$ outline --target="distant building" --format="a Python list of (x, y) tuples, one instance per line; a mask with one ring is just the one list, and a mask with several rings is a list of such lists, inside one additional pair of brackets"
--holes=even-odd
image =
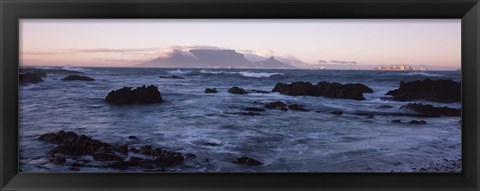
[(410, 66), (402, 65), (392, 65), (390, 66), (383, 66), (375, 67), (374, 70), (391, 71), (407, 71), (416, 70), (420, 70), (424, 71), (428, 69), (423, 67), (415, 68)]

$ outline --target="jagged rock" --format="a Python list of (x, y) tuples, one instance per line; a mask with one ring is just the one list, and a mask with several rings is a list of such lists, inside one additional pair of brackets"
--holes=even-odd
[(175, 75), (171, 75), (173, 76), (160, 76), (160, 78), (169, 79), (185, 79), (185, 78)]
[(159, 91), (157, 87), (153, 85), (151, 85), (147, 87), (146, 86), (138, 87), (137, 88), (132, 90), (130, 87), (126, 87), (116, 90), (111, 91), (107, 96), (106, 95), (105, 101), (112, 104), (143, 104), (160, 103), (164, 102)]
[(234, 162), (236, 164), (242, 164), (250, 166), (256, 166), (261, 165), (263, 164), (259, 161), (255, 159), (248, 157), (241, 157), (237, 158)]
[(446, 107), (435, 107), (431, 105), (427, 104), (414, 103), (410, 103), (401, 107), (402, 108), (409, 109), (424, 115), (429, 116), (435, 117), (444, 116), (460, 116), (461, 114), (461, 109), (457, 109)]
[(135, 136), (129, 136), (128, 139), (137, 139), (137, 137)]
[(310, 111), (307, 109), (305, 109), (303, 105), (295, 104), (290, 104), (289, 106), (288, 104), (288, 109), (296, 111), (301, 111), (306, 112)]
[(425, 100), (437, 102), (459, 102), (461, 99), (461, 83), (456, 82), (452, 80), (432, 80), (428, 78), (427, 79), (408, 82), (401, 81), (398, 89), (392, 90), (385, 94), (393, 96), (393, 100), (400, 101)]
[(288, 109), (287, 110), (287, 105), (280, 101), (274, 101), (276, 102), (271, 102), (264, 105), (265, 108), (270, 109), (277, 109), (287, 111)]
[(298, 82), (294, 82), (290, 84), (277, 83), (271, 92), (278, 92), (281, 94), (293, 96), (322, 96), (332, 98), (338, 98), (358, 100), (364, 100), (363, 93), (373, 93), (373, 90), (367, 86), (362, 84), (349, 84), (341, 85), (343, 84), (333, 82), (333, 83), (323, 81), (313, 86), (310, 82), (304, 82), (300, 81)]
[(245, 94), (249, 93), (247, 92), (243, 89), (235, 86), (231, 88), (228, 90), (229, 93), (234, 94)]
[(66, 81), (95, 81), (95, 79), (85, 76), (77, 75), (69, 75), (61, 80)]
[(395, 119), (397, 120), (391, 120), (392, 123), (401, 123), (401, 120)]
[(27, 74), (19, 74), (19, 84), (22, 85), (32, 84), (36, 83), (43, 82), (42, 78), (38, 76), (35, 74), (29, 73), (25, 73)]
[(217, 93), (217, 92), (216, 88), (206, 88), (205, 91), (205, 93)]

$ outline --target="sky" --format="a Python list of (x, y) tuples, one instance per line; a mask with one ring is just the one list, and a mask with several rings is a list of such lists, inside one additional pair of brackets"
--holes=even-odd
[(118, 19), (110, 20), (88, 19), (20, 19), (20, 66), (74, 66), (97, 67), (123, 67), (134, 66), (153, 59), (167, 56), (175, 49), (187, 50), (200, 47), (228, 49), (233, 49), (241, 53), (248, 53), (266, 57), (275, 56), (300, 60), (307, 64), (338, 65), (363, 69), (371, 69), (375, 66), (386, 65), (402, 65), (425, 66), (433, 70), (453, 70), (461, 68), (461, 21), (457, 19), (438, 19), (422, 20), (418, 19), (402, 20), (385, 19), (369, 20), (357, 19), (353, 20), (341, 19), (277, 20), (243, 19), (219, 19), (215, 20), (191, 19)]

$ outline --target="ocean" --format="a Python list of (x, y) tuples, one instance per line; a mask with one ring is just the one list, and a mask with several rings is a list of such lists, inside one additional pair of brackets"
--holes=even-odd
[[(442, 103), (423, 101), (402, 102), (383, 99), (387, 91), (398, 88), (400, 82), (426, 79), (450, 79), (461, 82), (461, 71), (407, 71), (399, 72), (348, 70), (295, 70), (211, 69), (105, 68), (86, 68), (66, 67), (67, 70), (81, 71), (96, 81), (62, 81), (63, 74), (48, 74), (43, 82), (19, 87), (19, 157), (21, 172), (71, 172), (68, 165), (54, 164), (49, 161), (49, 153), (56, 145), (38, 140), (41, 134), (63, 130), (87, 135), (92, 138), (115, 145), (127, 144), (131, 146), (149, 145), (182, 153), (192, 153), (198, 157), (181, 165), (166, 168), (167, 172), (413, 172), (426, 166), (444, 161), (461, 159), (461, 117), (422, 118), (403, 116), (386, 116), (376, 115), (372, 118), (352, 114), (356, 112), (404, 112), (400, 107), (409, 103), (422, 103), (461, 109), (461, 103)], [(362, 83), (373, 89), (374, 93), (364, 93), (366, 100), (361, 101), (320, 97), (282, 95), (276, 92), (268, 93), (231, 94), (226, 91), (234, 85), (247, 90), (271, 91), (277, 82), (289, 83), (297, 81), (308, 81), (315, 84), (321, 81), (344, 83)], [(145, 85), (156, 85), (165, 103), (145, 105), (112, 105), (105, 102), (105, 98), (110, 91), (125, 87), (138, 87)], [(303, 105), (310, 112), (267, 110), (256, 116), (239, 115), (247, 107), (263, 108), (263, 104), (275, 101)], [(144, 172), (142, 168), (130, 167), (126, 169), (106, 168), (88, 156), (83, 157), (92, 161), (90, 166), (80, 168), (80, 172)], [(263, 165), (255, 166), (240, 165), (231, 162), (243, 155), (262, 161)], [(428, 125), (417, 125), (391, 123), (395, 118), (403, 121), (424, 120)], [(208, 94), (204, 93), (205, 88), (216, 88), (218, 93)], [(172, 75), (180, 76), (185, 79), (159, 78)], [(331, 111), (344, 111), (343, 115), (338, 116), (332, 115)], [(133, 141), (129, 136), (138, 137)]]

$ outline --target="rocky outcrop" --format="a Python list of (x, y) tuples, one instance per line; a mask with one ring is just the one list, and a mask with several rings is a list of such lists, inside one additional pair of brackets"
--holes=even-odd
[(217, 93), (217, 92), (216, 88), (206, 88), (205, 91), (205, 93)]
[[(73, 132), (60, 131), (57, 133), (47, 133), (40, 136), (38, 140), (49, 142), (58, 145), (51, 151), (50, 162), (57, 164), (66, 164), (66, 158), (69, 157), (73, 159), (88, 155), (93, 156), (94, 159), (105, 163), (104, 167), (124, 169), (130, 166), (136, 166), (140, 167), (151, 168), (154, 166), (173, 166), (182, 164), (184, 160), (184, 155), (181, 153), (165, 150), (147, 145), (142, 146), (138, 148), (133, 147), (129, 149), (128, 145), (123, 145), (117, 146), (99, 141), (91, 138), (85, 135), (79, 135)], [(144, 158), (132, 157), (129, 160), (125, 160), (130, 152), (147, 156), (149, 156)], [(78, 168), (75, 165), (76, 163), (78, 167), (78, 160), (72, 167)]]
[(42, 75), (39, 77), (46, 77), (46, 73), (53, 74), (67, 75), (72, 74), (83, 74), (83, 72), (63, 69), (57, 68), (59, 69), (48, 69), (30, 68), (20, 68), (19, 71), (19, 73), (31, 73), (39, 75)]
[(161, 94), (157, 87), (153, 85), (151, 85), (147, 87), (146, 86), (138, 87), (132, 90), (133, 89), (129, 87), (125, 87), (117, 90), (112, 91), (106, 96), (105, 101), (111, 104), (115, 104), (119, 105), (126, 104), (143, 104), (162, 103), (163, 101)]
[(425, 100), (437, 102), (459, 102), (461, 99), (461, 83), (456, 82), (452, 80), (432, 80), (427, 78), (427, 79), (408, 82), (401, 81), (398, 89), (392, 90), (385, 94), (393, 96), (393, 100), (400, 101)]
[(22, 85), (32, 84), (36, 83), (43, 82), (42, 78), (38, 76), (35, 74), (29, 73), (25, 73), (27, 74), (19, 74), (19, 84)]
[(262, 108), (251, 107), (247, 107), (243, 109), (246, 111), (255, 112), (263, 112), (266, 110)]
[(323, 81), (318, 83), (319, 84), (314, 85), (309, 82), (304, 82), (300, 81), (298, 82), (294, 82), (290, 84), (278, 83), (275, 86), (272, 90), (272, 92), (278, 92), (281, 94), (293, 96), (322, 96), (332, 98), (338, 98), (358, 100), (365, 100), (363, 93), (373, 93), (373, 90), (367, 86), (362, 84), (349, 84), (341, 85), (343, 84), (333, 82), (333, 83)]
[(77, 75), (69, 75), (61, 80), (66, 81), (95, 81), (95, 79), (85, 76)]
[(234, 94), (245, 94), (249, 93), (247, 92), (243, 89), (235, 86), (231, 88), (228, 90), (229, 93)]
[(264, 105), (265, 108), (270, 109), (277, 109), (285, 111), (289, 110), (288, 109), (286, 104), (280, 101), (274, 101), (276, 102), (271, 102)]
[(309, 110), (304, 108), (304, 107), (303, 105), (295, 104), (290, 104), (289, 106), (288, 104), (288, 109), (296, 111), (308, 112)]
[(423, 115), (432, 117), (447, 116), (461, 116), (461, 109), (458, 109), (446, 107), (435, 107), (431, 105), (427, 104), (414, 103), (410, 103), (401, 107), (403, 109), (408, 109)]

